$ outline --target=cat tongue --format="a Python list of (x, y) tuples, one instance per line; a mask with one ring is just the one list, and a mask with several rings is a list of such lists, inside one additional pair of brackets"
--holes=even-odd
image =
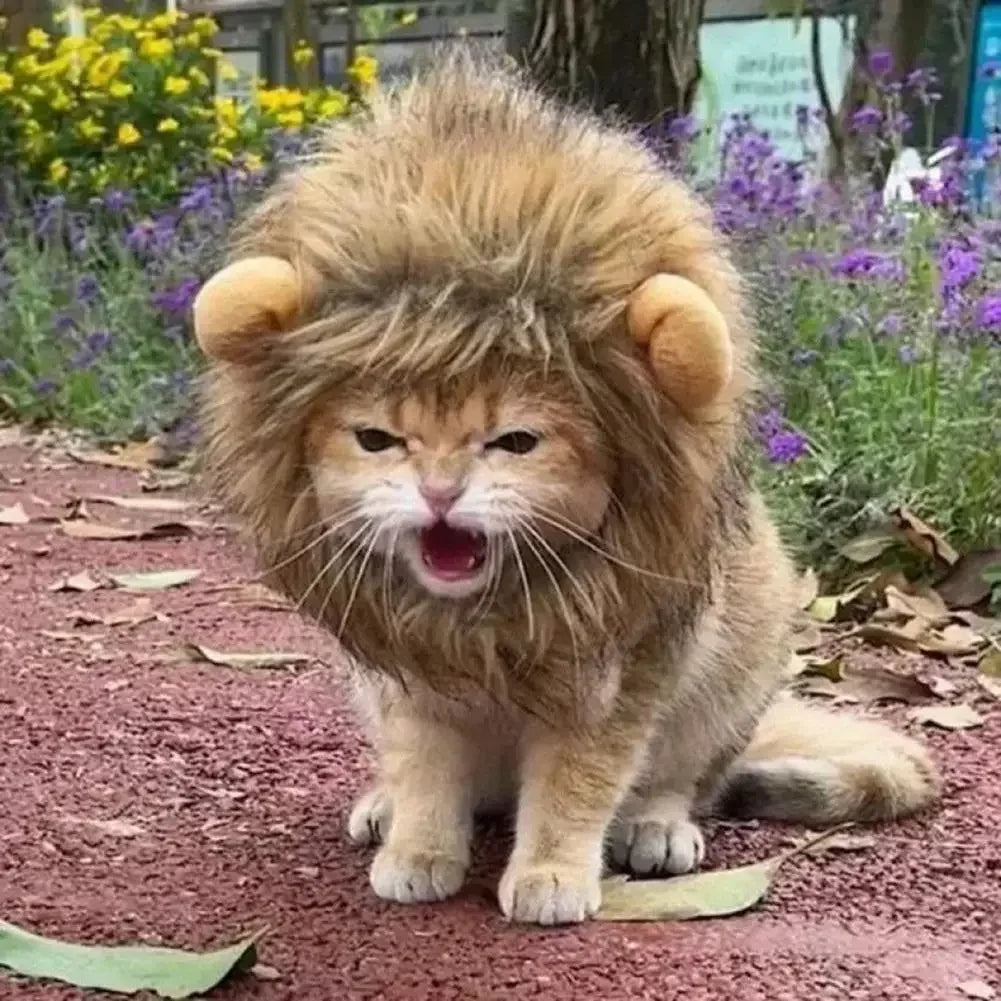
[(473, 532), (451, 526), (443, 521), (439, 521), (430, 527), (422, 530), (420, 538), (423, 561), (427, 567), (440, 576), (453, 577), (467, 576), (475, 572), (483, 562), (486, 540), (482, 533)]

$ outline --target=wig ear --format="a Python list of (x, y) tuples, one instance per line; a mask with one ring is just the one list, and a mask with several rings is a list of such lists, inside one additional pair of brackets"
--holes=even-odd
[(196, 340), (203, 351), (212, 358), (238, 364), (248, 362), (269, 338), (293, 327), (303, 311), (309, 292), (304, 276), (288, 261), (275, 257), (253, 257), (236, 261), (219, 271), (202, 287), (193, 304), (194, 328)]
[(658, 274), (647, 280), (633, 292), (627, 307), (627, 325), (633, 338), (648, 350), (651, 368), (659, 385), (684, 414), (691, 415), (716, 401), (729, 384), (733, 374), (733, 348), (726, 320), (706, 292), (692, 281), (676, 275)]

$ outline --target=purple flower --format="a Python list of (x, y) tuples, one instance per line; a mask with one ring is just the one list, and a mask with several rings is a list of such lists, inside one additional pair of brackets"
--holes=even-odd
[(893, 56), (889, 51), (883, 50), (878, 50), (870, 53), (868, 60), (868, 68), (871, 75), (878, 78), (886, 77), (893, 71)]
[(76, 321), (70, 314), (59, 314), (53, 318), (53, 328), (57, 333), (64, 334), (76, 328)]
[(690, 142), (699, 134), (699, 128), (697, 123), (693, 116), (689, 115), (682, 115), (674, 118), (669, 122), (667, 130), (667, 137), (671, 140), (683, 142)]
[(898, 314), (888, 314), (880, 323), (878, 329), (880, 333), (892, 336), (896, 336), (900, 334), (903, 328), (903, 318)]
[(972, 281), (980, 273), (981, 263), (979, 255), (964, 243), (953, 239), (947, 239), (941, 246), (939, 256), (939, 266), (943, 298), (947, 300)]
[(186, 213), (191, 212), (196, 213), (201, 212), (210, 207), (214, 201), (211, 183), (203, 180), (198, 182), (183, 196), (178, 204), (181, 211)]
[(97, 297), (100, 292), (100, 286), (96, 278), (91, 275), (82, 275), (78, 282), (76, 292), (76, 298), (79, 303), (86, 305), (91, 304)]
[(912, 365), (918, 358), (918, 354), (915, 348), (910, 345), (901, 345), (897, 352), (899, 361), (906, 365)]
[(758, 436), (766, 441), (772, 437), (782, 432), (784, 425), (784, 418), (781, 411), (776, 407), (772, 408), (758, 415), (756, 422), (756, 428)]
[(992, 293), (983, 297), (978, 304), (976, 312), (976, 320), (980, 329), (994, 333), (1001, 332), (1001, 293)]
[(188, 314), (201, 286), (199, 280), (195, 278), (188, 278), (173, 288), (154, 294), (152, 298), (153, 304), (159, 309), (171, 316), (182, 316)]
[(119, 214), (123, 212), (134, 203), (134, 196), (129, 192), (116, 189), (109, 189), (104, 195), (102, 200), (105, 207), (108, 211), (115, 214)]
[(790, 359), (793, 365), (800, 367), (805, 367), (814, 363), (820, 356), (816, 350), (800, 348), (793, 351)]
[(17, 367), (15, 362), (9, 358), (0, 358), (0, 376), (4, 376), (9, 375), (15, 371)]
[(95, 355), (104, 351), (110, 346), (112, 339), (109, 331), (103, 329), (99, 329), (91, 332), (86, 338), (86, 348)]
[(34, 386), (34, 390), (37, 395), (43, 397), (49, 396), (56, 390), (57, 386), (53, 380), (48, 378), (42, 378), (35, 381)]
[(872, 251), (865, 248), (857, 248), (846, 253), (832, 266), (833, 275), (851, 279), (867, 278), (877, 280), (891, 280), (903, 278), (903, 266), (900, 260), (891, 255)]
[(801, 458), (808, 450), (808, 445), (805, 437), (797, 431), (786, 431), (778, 432), (767, 440), (766, 448), (769, 461), (775, 464), (790, 464)]
[(853, 113), (851, 120), (851, 129), (860, 134), (874, 134), (878, 132), (883, 120), (882, 112), (877, 108), (870, 106), (863, 106)]

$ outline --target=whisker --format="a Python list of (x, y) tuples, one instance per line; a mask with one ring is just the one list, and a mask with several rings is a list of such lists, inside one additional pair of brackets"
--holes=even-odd
[[(317, 614), (317, 619), (322, 619), (323, 614), (339, 582), (351, 566), (352, 562), (368, 543), (368, 536), (355, 545), (350, 554), (346, 558), (331, 584)], [(374, 535), (379, 531), (373, 528), (370, 521), (364, 527), (365, 531), (371, 529)]]
[(362, 506), (360, 502), (347, 509), (350, 513), (345, 515), (344, 509), (339, 511), (332, 517), (346, 515), (331, 525), (327, 525), (328, 519), (322, 519), (308, 528), (295, 533), (292, 537), (326, 525), (324, 531), (302, 548), (280, 562), (260, 571), (258, 575), (250, 580), (260, 580), (265, 576), (278, 570), (298, 559), (338, 531), (357, 519)]
[(345, 628), (367, 566), (370, 560), (380, 533), (378, 527), (372, 534), (368, 543), (368, 547), (363, 558), (356, 577), (337, 632), (338, 640), (341, 637)]
[(514, 532), (508, 526), (505, 530), (512, 545), (521, 581), (523, 586), (528, 626), (528, 635), (530, 642), (534, 637), (534, 618), (533, 605), (526, 570)]
[(357, 538), (369, 529), (371, 522), (366, 519), (365, 523), (333, 554), (327, 562), (315, 576), (312, 582), (306, 591), (300, 598), (296, 607), (300, 611), (306, 600), (316, 586), (335, 564), (340, 556), (352, 545)]
[(547, 540), (527, 520), (522, 523), (523, 529), (529, 532), (535, 539), (551, 556), (555, 564), (562, 569), (590, 612), (591, 616), (595, 620), (599, 617), (592, 598), (586, 592), (566, 563)]
[(395, 556), (395, 549), (402, 531), (401, 527), (396, 527), (390, 540), (389, 549), (384, 561), (383, 568), (381, 595), (386, 620), (392, 630), (395, 637), (399, 637), (397, 617), (392, 614), (391, 605), (391, 593), (393, 564)]
[(540, 521), (562, 532), (611, 562), (631, 571), (668, 583), (677, 584), (695, 588), (701, 586), (692, 581), (681, 578), (661, 574), (633, 564), (609, 552), (574, 529), (582, 527), (564, 524), (562, 519), (549, 513), (545, 509), (534, 506), (532, 510), (533, 515)]

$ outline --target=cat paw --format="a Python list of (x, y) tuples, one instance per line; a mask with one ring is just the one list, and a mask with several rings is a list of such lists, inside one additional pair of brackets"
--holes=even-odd
[(370, 883), (376, 894), (383, 899), (400, 903), (437, 902), (452, 896), (460, 890), (464, 882), (468, 863), (441, 853), (403, 851), (387, 845), (379, 849), (375, 856), (370, 871)]
[(579, 923), (594, 915), (600, 906), (601, 896), (599, 880), (588, 870), (555, 866), (509, 866), (500, 883), (498, 894), (500, 906), (505, 916), (511, 921), (551, 926)]
[(392, 805), (388, 795), (382, 787), (376, 785), (361, 796), (352, 810), (348, 822), (348, 833), (351, 841), (358, 845), (365, 846), (384, 843), (389, 834), (392, 812)]
[(699, 827), (688, 818), (664, 822), (653, 820), (626, 821), (616, 824), (610, 833), (610, 851), (612, 860), (619, 869), (641, 876), (675, 875), (692, 872), (699, 868), (705, 856), (705, 841)]

